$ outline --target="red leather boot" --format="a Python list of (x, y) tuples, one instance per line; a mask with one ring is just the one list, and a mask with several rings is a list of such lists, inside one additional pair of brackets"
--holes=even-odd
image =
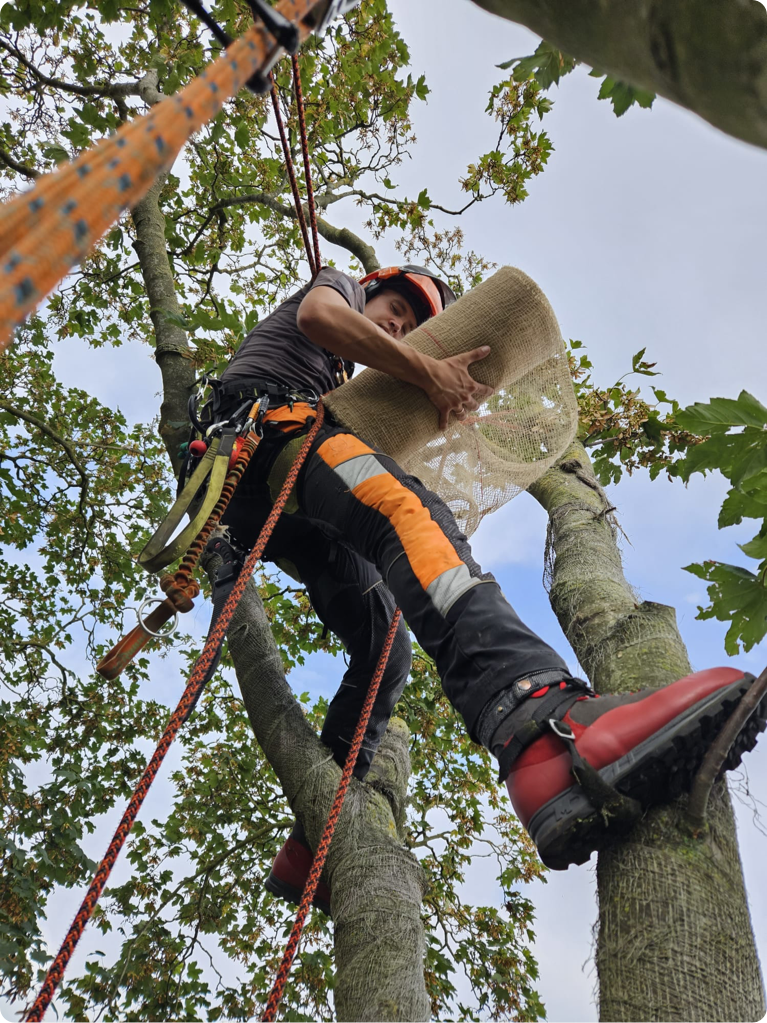
[[(697, 672), (663, 688), (597, 697), (580, 682), (537, 685), (535, 677), (518, 681), (516, 705), (494, 732), (491, 747), (499, 762), (516, 813), (533, 839), (544, 863), (555, 870), (582, 863), (614, 836), (625, 832), (650, 805), (670, 801), (687, 791), (708, 749), (755, 677), (728, 667)], [(736, 768), (745, 752), (753, 748), (767, 718), (767, 695), (745, 724), (728, 755), (723, 770)], [(497, 700), (500, 715), (504, 700)]]
[[(288, 902), (296, 905), (300, 903), (313, 860), (313, 854), (306, 840), (302, 826), (297, 821), (290, 836), (286, 841), (273, 862), (270, 874), (264, 883), (267, 890)], [(324, 882), (320, 880), (312, 904), (330, 916), (330, 890)]]

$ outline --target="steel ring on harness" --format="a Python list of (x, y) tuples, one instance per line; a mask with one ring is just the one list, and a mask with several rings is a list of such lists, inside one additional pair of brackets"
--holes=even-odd
[(161, 604), (165, 603), (165, 598), (149, 598), (144, 600), (136, 612), (140, 628), (148, 635), (156, 638), (169, 639), (175, 632), (179, 623), (179, 611), (175, 612), (173, 623), (168, 631), (160, 632), (156, 632), (148, 628), (145, 623), (143, 617), (144, 608), (150, 604)]

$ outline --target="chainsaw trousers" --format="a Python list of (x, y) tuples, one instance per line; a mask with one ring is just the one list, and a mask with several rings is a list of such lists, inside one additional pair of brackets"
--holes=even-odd
[[(490, 574), (482, 572), (446, 504), (392, 459), (330, 421), (322, 427), (298, 479), (294, 512), (282, 515), (264, 556), (296, 574), (305, 583), (317, 615), (341, 640), (349, 653), (349, 667), (330, 706), (322, 737), (342, 764), (396, 603), (423, 649), (434, 659), (446, 696), (465, 722), (470, 735), (477, 740), (475, 726), (484, 707), (516, 681), (534, 672), (553, 669), (570, 678), (564, 660), (521, 621)], [(368, 729), (356, 774), (363, 777), (406, 682), (411, 660), (407, 631), (401, 625)], [(251, 547), (272, 502), (268, 487), (257, 484), (238, 491), (224, 519), (241, 542)], [(259, 481), (258, 455), (249, 475)], [(268, 444), (263, 444), (262, 460), (269, 459)]]

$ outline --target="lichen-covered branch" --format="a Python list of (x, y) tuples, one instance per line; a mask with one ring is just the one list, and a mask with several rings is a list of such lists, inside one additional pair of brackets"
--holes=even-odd
[[(365, 784), (353, 778), (327, 859), (326, 874), (331, 887), (336, 957), (335, 1009), (339, 1020), (427, 1020), (431, 1011), (423, 976), (424, 934), (420, 915), (424, 876), (416, 858), (402, 845), (401, 832), (410, 766), (407, 727), (397, 720), (391, 724)], [(308, 724), (285, 679), (281, 660), (256, 588), (250, 582), (229, 629), (229, 648), (255, 736), (283, 786), (287, 800), (302, 822), (311, 843), (316, 845), (328, 816), (342, 771)], [(211, 573), (220, 560), (214, 556), (205, 565)]]
[(175, 282), (168, 255), (165, 234), (165, 218), (160, 208), (159, 197), (167, 176), (160, 175), (145, 196), (133, 209), (131, 214), (136, 231), (134, 246), (139, 262), (149, 304), (155, 339), (155, 356), (162, 376), (163, 396), (160, 412), (159, 432), (167, 450), (174, 472), (178, 473), (180, 465), (179, 447), (187, 438), (189, 426), (187, 406), (195, 378), (186, 331), (169, 317), (181, 317), (181, 312), (176, 293)]
[[(685, 817), (685, 799), (649, 811), (626, 839), (598, 855), (599, 924), (596, 955), (602, 1020), (757, 1020), (764, 1014), (764, 997), (738, 851), (735, 826), (726, 785), (715, 784), (708, 807), (708, 829), (697, 838), (691, 836)], [(686, 651), (677, 629), (673, 608), (638, 599), (623, 575), (613, 511), (594, 474), (584, 447), (575, 442), (560, 462), (529, 489), (549, 514), (550, 602), (579, 660), (598, 692), (609, 693), (667, 684), (691, 671)]]
[(708, 0), (512, 0), (472, 0), (484, 9), (526, 26), (568, 54), (619, 79), (658, 94), (692, 110), (718, 128), (738, 138), (766, 148), (767, 144), (767, 9), (757, 0), (730, 0), (721, 3)]

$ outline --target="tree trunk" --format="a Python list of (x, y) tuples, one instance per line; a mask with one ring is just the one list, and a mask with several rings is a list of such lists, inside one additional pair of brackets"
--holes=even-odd
[[(708, 830), (698, 839), (692, 838), (682, 818), (686, 798), (649, 812), (624, 841), (598, 856), (599, 924), (596, 957), (600, 988), (600, 1014), (603, 1021), (758, 1020), (764, 1015), (764, 995), (738, 850), (734, 819), (726, 785), (720, 781), (713, 790), (708, 813)], [(624, 576), (609, 503), (592, 470), (585, 448), (576, 442), (555, 467), (529, 489), (549, 515), (548, 555), (552, 558), (550, 600), (562, 628), (596, 691), (606, 693), (665, 685), (689, 673), (690, 667), (673, 608), (649, 602), (638, 602)]]
[(159, 433), (166, 447), (174, 472), (178, 474), (181, 462), (179, 446), (188, 439), (189, 427), (187, 405), (194, 384), (195, 370), (189, 358), (190, 353), (186, 331), (168, 319), (168, 314), (181, 315), (165, 239), (165, 219), (158, 201), (167, 175), (160, 175), (146, 195), (132, 210), (132, 217), (136, 232), (135, 248), (139, 261), (149, 303), (155, 338), (155, 357), (162, 376), (163, 396), (160, 413)]
[(767, 148), (767, 11), (758, 0), (567, 0), (473, 0), (478, 6), (529, 28), (570, 55), (617, 78), (660, 95), (694, 111), (715, 126), (737, 138)]
[[(326, 862), (325, 875), (331, 889), (336, 959), (335, 1003), (338, 1020), (429, 1020), (431, 1011), (423, 974), (424, 936), (420, 913), (425, 881), (418, 860), (402, 845), (406, 792), (410, 768), (407, 727), (397, 719), (391, 722), (365, 783), (352, 779)], [(280, 780), (287, 799), (304, 826), (311, 845), (316, 846), (327, 819), (342, 771), (307, 723), (286, 682), (280, 657), (257, 591), (251, 581), (229, 628), (229, 648), (255, 736)], [(217, 556), (205, 564), (209, 572), (218, 565)]]

